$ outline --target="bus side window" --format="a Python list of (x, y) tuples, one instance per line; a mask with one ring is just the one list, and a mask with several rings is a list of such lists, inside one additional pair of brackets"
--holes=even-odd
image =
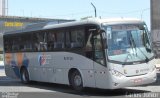
[(56, 49), (60, 49), (64, 48), (64, 32), (60, 31), (62, 32), (57, 32), (56, 35), (56, 41), (54, 43), (54, 48)]
[(86, 57), (87, 57), (91, 59), (93, 59), (93, 55), (92, 44), (92, 33), (90, 33), (88, 37), (88, 39), (86, 43), (85, 51), (86, 53)]
[(32, 51), (38, 51), (38, 39), (36, 33), (34, 33), (31, 35), (32, 39)]
[(66, 44), (65, 48), (66, 47), (67, 48), (71, 48), (71, 32), (66, 32), (65, 35), (66, 33), (65, 37), (66, 36), (65, 40)]
[(84, 29), (78, 29), (76, 30), (72, 30), (71, 33), (71, 48), (82, 48), (84, 45), (84, 37), (85, 39), (84, 34)]
[(35, 43), (35, 44), (38, 49), (38, 51), (46, 51), (47, 49), (47, 44), (46, 39), (47, 41), (46, 37), (47, 39), (46, 34), (46, 32), (42, 33), (44, 32), (40, 32), (36, 34), (37, 38), (37, 43)]
[(48, 35), (48, 42), (47, 40), (48, 46), (48, 50), (50, 50), (50, 51), (54, 49), (54, 43), (56, 39), (55, 36), (54, 32), (49, 32)]
[(105, 58), (103, 52), (104, 54), (103, 49), (102, 42), (102, 38), (100, 34), (93, 36), (93, 41), (94, 39), (93, 43), (94, 41), (94, 60), (98, 63), (103, 64), (101, 65), (105, 65)]

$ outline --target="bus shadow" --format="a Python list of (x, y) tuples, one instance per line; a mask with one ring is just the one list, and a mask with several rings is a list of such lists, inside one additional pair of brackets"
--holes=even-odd
[(0, 86), (21, 86), (25, 85), (21, 83), (20, 80), (12, 79), (6, 76), (0, 76)]
[(79, 94), (83, 96), (103, 96), (101, 97), (110, 96), (127, 96), (133, 94), (141, 94), (151, 92), (149, 91), (142, 90), (132, 89), (121, 89), (111, 90), (97, 89), (93, 89), (89, 88), (84, 91), (85, 92), (78, 93), (76, 92), (71, 94), (75, 94), (78, 95), (76, 94), (80, 95)]
[(93, 96), (105, 96), (103, 97), (108, 96), (126, 96), (132, 94), (140, 94), (151, 92), (149, 91), (144, 90), (132, 89), (125, 88), (123, 89), (109, 90), (103, 89), (87, 88), (85, 88), (85, 90), (81, 92), (78, 92), (72, 89), (70, 86), (58, 84), (51, 83), (37, 82), (32, 81), (30, 84), (23, 84), (18, 80), (14, 80), (9, 78), (5, 76), (0, 76), (0, 86), (18, 86), (16, 87), (24, 86), (34, 88), (36, 88), (53, 92), (56, 92), (54, 91), (62, 93), (77, 95), (80, 96), (84, 96), (88, 97)]
[(89, 96), (87, 97), (92, 96), (124, 96), (132, 94), (136, 94), (147, 93), (151, 91), (142, 90), (134, 89), (125, 89), (127, 88), (121, 89), (111, 90), (101, 89), (89, 88), (85, 88), (83, 91), (79, 92), (76, 91), (72, 89), (71, 88), (70, 86), (58, 84), (49, 83), (33, 82), (31, 83), (33, 84), (26, 85), (30, 87), (35, 87), (40, 89), (44, 89), (53, 91), (60, 92), (68, 94), (72, 94), (82, 96)]

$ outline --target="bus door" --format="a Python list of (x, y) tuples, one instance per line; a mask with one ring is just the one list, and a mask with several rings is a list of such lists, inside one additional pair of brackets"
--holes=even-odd
[(104, 88), (105, 87), (107, 83), (106, 84), (107, 79), (107, 75), (106, 64), (105, 52), (104, 47), (107, 45), (103, 45), (104, 40), (103, 42), (102, 38), (103, 40), (102, 34), (104, 37), (103, 33), (97, 33), (99, 34), (94, 34), (93, 37), (93, 57), (94, 63), (95, 75), (96, 87)]

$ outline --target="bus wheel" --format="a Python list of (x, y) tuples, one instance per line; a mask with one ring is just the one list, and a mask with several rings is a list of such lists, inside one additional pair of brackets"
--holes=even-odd
[(21, 71), (21, 82), (26, 84), (30, 82), (29, 80), (29, 76), (28, 72), (26, 68), (22, 68)]
[(71, 86), (72, 86), (74, 90), (78, 91), (82, 91), (83, 89), (83, 82), (80, 72), (76, 70), (77, 71), (74, 71), (71, 75)]

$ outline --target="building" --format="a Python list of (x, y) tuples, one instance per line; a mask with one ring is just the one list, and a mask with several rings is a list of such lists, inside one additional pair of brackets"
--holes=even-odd
[(54, 22), (55, 24), (67, 22), (74, 21), (74, 20), (57, 19), (53, 19), (41, 18), (37, 18), (23, 17), (7, 16), (0, 16), (0, 52), (4, 51), (3, 50), (3, 46), (2, 48), (3, 44), (3, 39), (2, 39), (3, 37), (2, 36), (4, 32), (12, 31), (16, 30), (20, 30), (24, 29), (27, 25), (29, 25), (37, 23), (50, 22)]
[(0, 16), (5, 16), (8, 9), (7, 6), (8, 6), (7, 2), (8, 4), (8, 0), (0, 0)]
[[(67, 22), (74, 21), (74, 20), (59, 19), (55, 19), (39, 18), (24, 17), (8, 16), (0, 16), (0, 65), (2, 60), (3, 60), (3, 53), (2, 55), (3, 49), (3, 33), (10, 31), (18, 30), (22, 30), (28, 25), (47, 22), (52, 22), (52, 23), (54, 22), (55, 24)], [(1, 1), (3, 0), (0, 0)]]
[(156, 57), (160, 57), (160, 0), (150, 0), (151, 15), (151, 33), (153, 45), (153, 50), (154, 48), (155, 54), (158, 56)]
[(74, 20), (59, 19), (54, 19), (42, 18), (38, 18), (24, 17), (9, 16), (0, 16), (0, 33), (2, 33), (15, 30), (20, 30), (24, 28), (28, 25), (37, 23), (50, 22), (54, 22), (55, 24), (67, 22), (74, 21)]

